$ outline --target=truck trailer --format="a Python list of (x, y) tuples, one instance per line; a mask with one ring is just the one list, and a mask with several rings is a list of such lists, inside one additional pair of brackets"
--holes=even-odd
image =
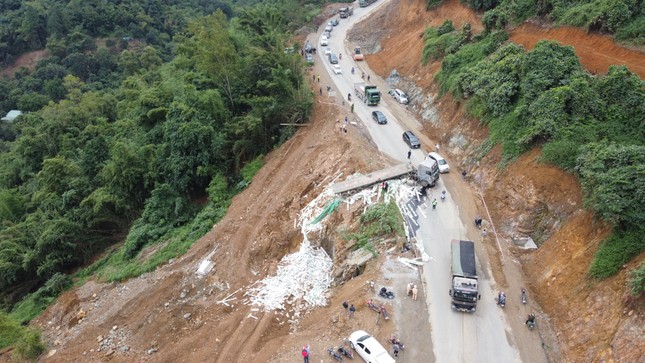
[(370, 5), (375, 2), (377, 1), (375, 0), (359, 0), (359, 6), (362, 7), (366, 7)]
[(346, 192), (357, 190), (392, 179), (400, 178), (405, 176), (415, 181), (423, 187), (434, 187), (439, 178), (439, 171), (437, 162), (431, 158), (427, 158), (415, 168), (409, 163), (404, 163), (392, 166), (363, 175), (357, 177), (353, 177), (345, 181), (333, 184), (332, 187), (333, 192), (337, 194), (342, 194)]
[(466, 312), (475, 312), (477, 303), (480, 298), (478, 291), (478, 279), (477, 275), (474, 242), (462, 240), (451, 240), (452, 264), (452, 288), (449, 292), (452, 302), (452, 308), (459, 311)]
[(356, 96), (361, 100), (368, 106), (374, 106), (379, 104), (380, 100), (380, 93), (375, 85), (368, 85), (364, 82), (354, 83), (354, 88)]

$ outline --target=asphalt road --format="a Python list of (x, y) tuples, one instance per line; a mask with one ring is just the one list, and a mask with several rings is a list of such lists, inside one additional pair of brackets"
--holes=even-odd
[[(525, 348), (518, 345), (503, 310), (495, 304), (496, 291), (488, 267), (480, 264), (482, 259), (478, 258), (481, 300), (475, 313), (471, 314), (452, 311), (448, 292), (450, 288), (450, 239), (467, 239), (466, 223), (471, 223), (461, 217), (459, 208), (448, 191), (446, 201), (440, 203), (436, 210), (432, 210), (429, 203), (419, 205), (417, 238), (422, 241), (431, 260), (424, 265), (422, 275), (432, 333), (432, 343), (435, 362), (520, 362), (520, 350)], [(354, 2), (354, 16), (342, 20), (333, 30), (328, 44), (334, 54), (342, 53), (340, 63), (343, 73), (338, 75), (332, 73), (332, 66), (324, 52), (326, 47), (320, 45), (319, 39), (322, 29), (317, 36), (318, 62), (322, 62), (339, 93), (337, 97), (346, 99), (350, 92), (355, 105), (355, 114), (349, 117), (364, 123), (372, 139), (382, 153), (402, 162), (406, 162), (408, 147), (401, 138), (404, 129), (400, 124), (409, 125), (418, 124), (413, 115), (403, 111), (403, 107), (389, 100), (376, 106), (367, 106), (354, 97), (354, 83), (362, 82), (361, 71), (367, 67), (363, 62), (354, 62), (346, 40), (346, 33), (354, 24), (390, 0), (381, 0), (366, 8), (360, 8)], [(374, 109), (383, 112), (388, 119), (387, 125), (379, 125), (371, 119), (371, 113)], [(411, 161), (414, 165), (420, 163), (428, 153), (422, 149), (413, 150)], [(536, 356), (537, 347), (530, 347), (530, 362), (547, 362), (545, 355)], [(436, 197), (439, 201), (439, 193), (446, 189), (441, 179), (439, 183), (429, 194), (429, 198)], [(522, 344), (540, 345), (538, 338), (533, 341), (523, 340)], [(372, 81), (382, 85), (383, 81), (370, 74)], [(381, 89), (383, 99), (390, 98), (386, 90)], [(351, 75), (352, 66), (358, 71)], [(412, 119), (396, 119), (394, 115), (400, 118), (408, 117)], [(478, 254), (483, 250), (478, 247)], [(527, 357), (526, 350), (522, 356)]]

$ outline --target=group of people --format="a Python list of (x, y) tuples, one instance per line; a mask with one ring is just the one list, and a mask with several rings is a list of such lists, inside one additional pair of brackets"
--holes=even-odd
[(356, 310), (355, 306), (352, 304), (350, 304), (346, 299), (342, 304), (343, 308), (348, 312), (348, 317), (351, 318), (352, 318)]

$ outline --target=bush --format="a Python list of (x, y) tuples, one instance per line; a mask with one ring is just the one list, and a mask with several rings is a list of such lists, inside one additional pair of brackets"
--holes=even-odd
[(645, 293), (645, 261), (639, 267), (630, 272), (629, 279), (628, 281), (632, 295), (636, 296), (640, 296), (641, 294)]
[(601, 279), (609, 277), (617, 273), (622, 266), (645, 249), (645, 241), (641, 238), (645, 230), (622, 232), (615, 232), (602, 243), (595, 255), (588, 273), (591, 277)]
[(403, 223), (399, 210), (395, 203), (378, 203), (369, 208), (361, 215), (360, 220), (365, 225), (362, 229), (368, 238), (393, 234), (402, 235), (404, 234), (402, 227)]
[(630, 22), (625, 24), (617, 30), (616, 35), (616, 39), (623, 41), (628, 41), (637, 45), (641, 45), (645, 44), (645, 15), (641, 15)]
[(36, 330), (32, 329), (26, 329), (16, 343), (12, 355), (14, 359), (18, 359), (22, 360), (29, 359), (34, 359), (38, 357), (45, 349), (45, 347), (41, 341), (40, 333)]
[(22, 329), (19, 323), (12, 319), (6, 314), (0, 311), (0, 349), (2, 349), (12, 345), (20, 338)]

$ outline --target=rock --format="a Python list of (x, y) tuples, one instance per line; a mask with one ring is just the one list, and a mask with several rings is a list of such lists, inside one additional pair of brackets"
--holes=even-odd
[(98, 341), (96, 342), (100, 342), (99, 343), (103, 341), (104, 337), (102, 335), (98, 335), (100, 336), (97, 336), (96, 340)]
[(187, 294), (186, 291), (182, 291), (180, 295), (180, 299), (182, 299), (186, 298)]
[(97, 294), (95, 293), (93, 293), (92, 296), (93, 299), (97, 299)]
[(117, 330), (118, 326), (116, 325), (115, 324), (112, 328), (112, 330), (115, 330), (113, 331)]
[(192, 313), (187, 313), (183, 315), (184, 319), (190, 319), (192, 315), (190, 314)]
[(61, 343), (60, 339), (56, 339), (54, 342), (54, 346), (58, 346), (62, 344)]
[(114, 354), (114, 350), (111, 349), (109, 350), (105, 353), (105, 356), (109, 356), (113, 354)]
[(77, 318), (77, 320), (81, 320), (81, 319), (85, 318), (86, 314), (86, 312), (81, 308), (78, 312), (76, 316)]
[(56, 355), (57, 350), (55, 349), (51, 350), (50, 350), (47, 355), (47, 357), (52, 357), (55, 353)]
[(168, 308), (170, 304), (171, 303), (166, 302), (164, 305), (165, 308)]
[(121, 346), (120, 349), (120, 351), (124, 353), (128, 352), (130, 348), (127, 346)]

